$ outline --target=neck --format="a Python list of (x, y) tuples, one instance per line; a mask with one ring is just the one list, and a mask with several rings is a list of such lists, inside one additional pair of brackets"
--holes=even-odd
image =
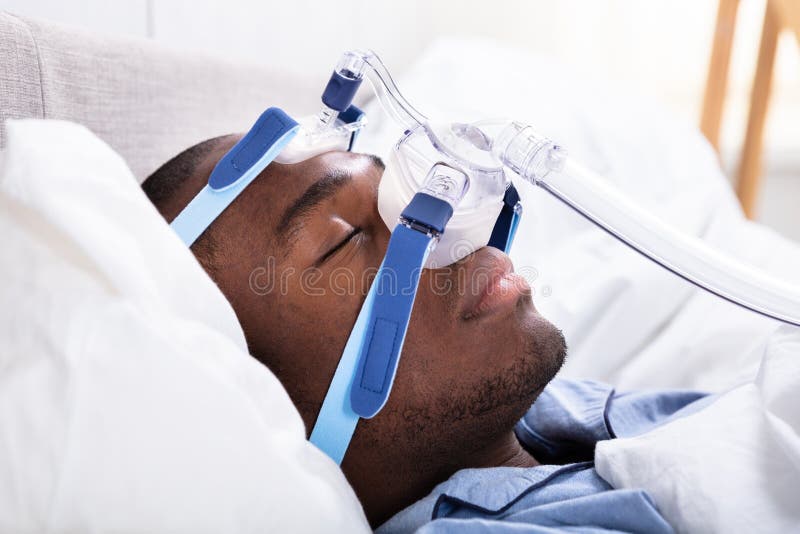
[(538, 466), (539, 464), (531, 454), (523, 448), (513, 431), (510, 431), (488, 447), (475, 456), (475, 463), (470, 467), (525, 467), (525, 468)]
[(379, 464), (387, 458), (374, 457), (368, 460), (370, 455), (360, 456), (359, 460), (367, 460), (363, 462), (346, 457), (342, 467), (355, 490), (374, 529), (399, 511), (424, 497), (438, 484), (446, 480), (458, 470), (468, 468), (511, 467), (534, 467), (540, 464), (520, 445), (513, 431), (509, 431), (494, 442), (464, 458), (454, 454), (451, 462), (426, 465), (420, 465), (420, 457), (416, 455), (405, 455), (400, 458), (393, 458), (390, 466)]

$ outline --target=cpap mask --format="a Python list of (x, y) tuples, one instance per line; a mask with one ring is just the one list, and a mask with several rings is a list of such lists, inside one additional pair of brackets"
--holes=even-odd
[(351, 332), (309, 440), (340, 464), (360, 418), (373, 418), (385, 405), (394, 381), (422, 269), (447, 266), (486, 245), (509, 252), (523, 210), (513, 181), (523, 181), (541, 187), (602, 229), (662, 267), (717, 296), (768, 317), (800, 327), (800, 291), (712, 249), (699, 240), (674, 229), (636, 205), (601, 178), (568, 157), (564, 150), (523, 123), (511, 121), (485, 121), (474, 123), (431, 123), (402, 97), (382, 61), (372, 52), (349, 51), (343, 55), (322, 95), (324, 107), (317, 115), (296, 121), (278, 108), (269, 108), (214, 169), (207, 184), (170, 225), (189, 246), (271, 161), (295, 163), (331, 150), (350, 150), (367, 120), (351, 102), (366, 76), (385, 110), (405, 131), (390, 153), (379, 187), (378, 208), (383, 221), (393, 230), (385, 256)]

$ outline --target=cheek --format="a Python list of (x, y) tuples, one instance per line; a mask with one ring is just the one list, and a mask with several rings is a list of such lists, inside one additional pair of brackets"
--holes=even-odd
[(337, 366), (349, 332), (350, 313), (345, 303), (339, 302), (328, 295), (321, 297), (293, 293), (278, 299), (269, 306), (270, 317), (276, 318), (264, 331), (272, 354), (266, 358), (274, 363), (270, 366), (284, 386), (303, 416), (308, 431), (310, 431)]
[(499, 369), (511, 365), (528, 346), (532, 338), (542, 333), (541, 317), (531, 311), (518, 311), (506, 317), (496, 317), (491, 320), (466, 321), (460, 318), (458, 311), (463, 288), (459, 289), (458, 271), (440, 272), (438, 283), (435, 271), (427, 271), (421, 280), (397, 376), (397, 399), (424, 398), (434, 393), (443, 391), (470, 378), (490, 376)]
[(270, 276), (265, 276), (259, 282), (258, 291), (237, 292), (232, 301), (237, 312), (245, 311), (240, 316), (252, 350), (258, 349), (264, 357), (265, 362), (283, 375), (307, 382), (313, 378), (312, 382), (323, 382), (327, 371), (329, 380), (336, 365), (358, 311), (359, 297), (354, 293), (353, 282), (345, 277), (332, 278), (317, 269), (302, 270), (294, 267), (277, 265), (272, 267)]
[(283, 332), (278, 335), (291, 340), (290, 346), (283, 346), (284, 350), (290, 352), (297, 358), (311, 358), (314, 362), (313, 366), (323, 374), (330, 368), (328, 378), (332, 375), (345, 344), (357, 312), (357, 302), (355, 296), (344, 294), (338, 295), (329, 289), (319, 295), (312, 289), (305, 287), (285, 297), (279, 306), (285, 319), (277, 328)]
[(396, 391), (392, 395), (389, 402), (412, 398), (425, 398), (445, 387), (452, 379), (454, 370), (448, 368), (459, 363), (452, 357), (456, 354), (464, 355), (474, 341), (470, 340), (457, 318), (455, 312), (458, 296), (455, 286), (449, 288), (442, 279), (435, 280), (431, 271), (425, 271), (421, 279), (404, 345), (396, 380)]

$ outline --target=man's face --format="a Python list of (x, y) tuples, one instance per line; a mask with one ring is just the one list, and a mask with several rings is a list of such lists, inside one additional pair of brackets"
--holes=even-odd
[[(244, 330), (251, 353), (278, 375), (301, 413), (310, 432), (370, 284), (386, 252), (390, 232), (377, 211), (377, 191), (383, 168), (378, 158), (346, 152), (329, 152), (294, 165), (271, 164), (213, 224), (212, 275), (231, 303)], [(512, 265), (505, 255), (487, 246), (448, 268), (423, 271), (395, 383), (385, 408), (374, 418), (360, 422), (342, 468), (359, 457), (374, 463), (393, 450), (418, 456), (423, 464), (448, 466), (459, 461), (452, 450), (476, 451), (497, 433), (509, 431), (560, 367), (565, 353), (561, 333), (536, 312), (527, 283), (509, 271)], [(198, 174), (203, 176), (179, 202), (182, 207), (197, 192), (215, 164), (237, 139), (232, 139), (212, 153)]]

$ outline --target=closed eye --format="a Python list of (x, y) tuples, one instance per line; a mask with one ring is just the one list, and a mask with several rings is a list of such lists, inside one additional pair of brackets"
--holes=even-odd
[(321, 265), (350, 242), (352, 239), (362, 232), (362, 228), (354, 228), (344, 239), (329, 250), (317, 261), (317, 265)]

